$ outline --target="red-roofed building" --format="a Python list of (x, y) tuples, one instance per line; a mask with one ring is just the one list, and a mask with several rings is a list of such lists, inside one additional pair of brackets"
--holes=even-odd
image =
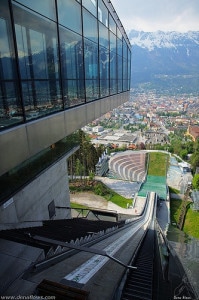
[(199, 139), (199, 126), (191, 126), (189, 125), (187, 130), (186, 135), (192, 136), (190, 137), (193, 139), (194, 143), (198, 137)]

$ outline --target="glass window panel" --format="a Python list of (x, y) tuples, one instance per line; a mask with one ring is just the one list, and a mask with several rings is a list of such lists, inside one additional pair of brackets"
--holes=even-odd
[(63, 108), (62, 100), (60, 94), (59, 82), (50, 80), (51, 81), (23, 81), (22, 84), (22, 88), (25, 110), (26, 120), (30, 120), (38, 118), (42, 116), (48, 115), (54, 112), (56, 112), (62, 110)]
[(118, 56), (117, 57), (117, 77), (118, 79), (122, 79), (123, 77), (123, 64), (122, 57)]
[(88, 10), (96, 17), (97, 15), (97, 1), (95, 0), (82, 0), (82, 5)]
[(131, 53), (129, 48), (128, 50), (128, 89), (130, 89), (131, 81)]
[(128, 89), (128, 80), (123, 80), (123, 91), (127, 91)]
[(116, 37), (111, 31), (110, 34), (110, 50), (116, 52)]
[(60, 42), (61, 48), (60, 46), (61, 54), (61, 61), (62, 75), (64, 79), (68, 78), (69, 79), (79, 79), (84, 77), (83, 60), (82, 37), (79, 35), (69, 30), (60, 27)]
[(122, 40), (117, 38), (117, 54), (121, 56), (122, 56)]
[(116, 78), (117, 78), (117, 62), (116, 64), (117, 59), (116, 59), (117, 57), (115, 53), (113, 52), (111, 52), (110, 55), (110, 77), (111, 79)]
[(99, 24), (99, 44), (107, 48), (109, 48), (109, 41), (108, 30), (105, 26), (100, 23)]
[(100, 57), (99, 62), (100, 60), (100, 96), (103, 97), (109, 95), (109, 59), (109, 52), (106, 48), (100, 47), (100, 51), (99, 53)]
[(31, 65), (32, 73), (33, 71), (32, 77), (37, 79), (41, 78), (48, 78), (48, 69), (47, 54), (45, 42), (45, 34), (42, 33), (34, 30), (29, 29), (29, 36), (30, 40), (29, 43), (31, 51)]
[(70, 29), (71, 29), (76, 32), (81, 34), (82, 32), (82, 25), (81, 12), (81, 8), (80, 4), (73, 0), (66, 0), (68, 1), (63, 0), (59, 0), (58, 2), (57, 0), (58, 10), (58, 17), (59, 23)]
[(106, 48), (102, 47), (100, 47), (99, 55), (100, 55), (99, 59), (100, 65), (100, 79), (109, 80), (109, 63), (110, 61), (109, 56), (109, 52)]
[(10, 23), (11, 17), (9, 12), (9, 8), (8, 1), (6, 0), (1, 0), (0, 3), (0, 79), (11, 79), (16, 78), (16, 69), (14, 52), (13, 39), (13, 35), (12, 31), (11, 22)]
[(117, 82), (118, 86), (118, 93), (122, 92), (123, 88), (122, 80), (118, 80), (118, 84)]
[(24, 79), (56, 79), (59, 77), (58, 66), (58, 53), (57, 44), (58, 46), (56, 24), (48, 19), (35, 14), (33, 16), (31, 13), (16, 6), (13, 6), (14, 19), (15, 23), (15, 29), (16, 33), (19, 62), (21, 77)]
[(109, 96), (109, 81), (105, 80), (101, 79), (103, 80), (100, 80), (100, 97), (104, 97)]
[(121, 41), (122, 39), (122, 34), (119, 28), (117, 26), (117, 39), (118, 37)]
[(115, 79), (111, 79), (110, 82), (110, 92), (111, 96), (112, 94), (116, 94), (117, 92), (117, 80)]
[(117, 57), (115, 53), (113, 52), (111, 52), (110, 55), (110, 94), (113, 94), (117, 92)]
[(99, 81), (97, 80), (87, 80), (85, 81), (86, 87), (86, 102), (89, 102), (99, 98)]
[(103, 23), (107, 28), (108, 26), (108, 10), (104, 4), (102, 0), (98, 0), (98, 20)]
[(85, 75), (86, 79), (94, 79), (98, 78), (98, 48), (97, 44), (94, 43), (85, 39), (84, 40), (84, 53), (85, 71)]
[(44, 1), (38, 0), (18, 0), (16, 1), (39, 13), (51, 19), (56, 20), (55, 9), (55, 0), (42, 0)]
[(17, 42), (18, 48), (19, 64), (21, 76), (21, 78), (25, 78), (29, 79), (31, 78), (30, 71), (30, 59), (29, 55), (27, 37), (26, 32), (26, 28), (16, 24), (15, 27)]
[(123, 59), (123, 79), (127, 79), (128, 77), (127, 78), (128, 74), (128, 71), (127, 60), (125, 59)]
[(22, 110), (19, 97), (18, 95), (19, 93), (17, 89), (15, 82), (12, 82), (0, 81), (0, 129), (3, 129), (7, 127), (15, 124), (20, 123), (23, 121)]
[(64, 105), (65, 109), (69, 108), (70, 107), (79, 105), (85, 103), (85, 94), (84, 81), (82, 80), (65, 80), (64, 82), (63, 80), (63, 85), (64, 101)]
[(109, 28), (115, 35), (116, 33), (116, 24), (112, 16), (109, 14)]
[(11, 79), (15, 77), (16, 77), (16, 71), (14, 62), (13, 57), (14, 50), (13, 49), (12, 39), (11, 28), (8, 21), (3, 18), (0, 17), (0, 46), (1, 44), (0, 51), (0, 79)]
[(123, 91), (126, 91), (128, 88), (128, 62), (127, 60), (123, 58)]
[(85, 37), (95, 42), (98, 42), (98, 32), (97, 23), (97, 19), (94, 17), (88, 12), (84, 9), (83, 12), (83, 25), (84, 37)]
[(123, 56), (126, 60), (127, 58), (127, 45), (125, 39), (123, 39)]
[(10, 21), (11, 19), (9, 9), (8, 1), (2, 0), (0, 2), (0, 130), (14, 124), (20, 123), (23, 121), (21, 100), (19, 94), (19, 90), (16, 81), (17, 78), (15, 61), (13, 41), (13, 36), (12, 29)]

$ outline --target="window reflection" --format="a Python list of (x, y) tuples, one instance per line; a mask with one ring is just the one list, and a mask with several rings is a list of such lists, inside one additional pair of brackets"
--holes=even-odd
[(12, 37), (12, 33), (10, 19), (9, 9), (7, 1), (3, 0), (0, 3), (0, 40), (1, 44), (0, 51), (0, 129), (1, 129), (14, 124), (21, 123), (23, 119), (22, 114), (22, 110), (21, 101), (16, 83), (16, 67), (15, 62), (14, 49)]
[(97, 15), (97, 0), (82, 0), (82, 5), (88, 10), (95, 16)]
[(98, 48), (97, 44), (93, 43), (92, 42), (85, 39), (84, 40), (84, 52), (85, 70), (85, 75), (86, 79), (97, 79), (98, 75)]
[[(9, 126), (38, 118), (91, 101), (130, 89), (130, 77), (131, 51), (115, 21), (102, 0), (47, 0), (43, 1), (37, 0), (0, 0), (0, 40), (1, 44), (0, 51), (0, 129)], [(14, 48), (14, 37), (16, 37), (16, 44)], [(12, 8), (12, 19), (9, 13)], [(19, 61), (16, 62), (15, 53)]]
[(98, 80), (85, 80), (86, 94), (86, 102), (89, 102), (99, 98), (99, 84)]
[(55, 0), (47, 0), (43, 1), (39, 0), (18, 0), (16, 1), (39, 13), (49, 18), (54, 20), (56, 19), (55, 14)]
[(83, 27), (84, 37), (85, 37), (95, 42), (98, 42), (98, 34), (97, 23), (97, 19), (95, 18), (88, 12), (84, 9), (83, 12)]
[(109, 14), (109, 28), (115, 35), (116, 33), (116, 24), (112, 16)]
[(79, 105), (85, 103), (85, 93), (84, 80), (64, 80), (63, 83), (64, 102), (64, 108), (67, 108)]
[(43, 17), (31, 14), (28, 10), (24, 10), (17, 6), (13, 6), (13, 10), (18, 51), (20, 72), (22, 80), (22, 89), (24, 104), (25, 115), (27, 120), (36, 118), (62, 109), (62, 105), (60, 105), (60, 94), (58, 62), (57, 36), (56, 25), (55, 23)]
[[(62, 99), (60, 93), (59, 86), (59, 82), (49, 81), (23, 81), (22, 84), (22, 90), (25, 108), (26, 120), (30, 120), (43, 116), (47, 115), (60, 110), (62, 109)], [(54, 94), (54, 99), (52, 96), (53, 92)]]
[(62, 76), (66, 79), (79, 79), (84, 77), (83, 60), (83, 53), (82, 38), (81, 36), (61, 27), (60, 28), (60, 42), (61, 56)]
[(110, 50), (116, 52), (116, 37), (111, 31), (110, 34)]
[(99, 96), (99, 84), (98, 71), (99, 73), (98, 66), (98, 45), (86, 39), (84, 39), (84, 52), (85, 70), (86, 92), (86, 101), (90, 101), (98, 98)]
[(122, 58), (122, 40), (121, 39), (117, 39), (117, 54), (121, 56)]
[(128, 59), (128, 54), (127, 49), (128, 51), (127, 45), (125, 40), (123, 38), (123, 91), (127, 91), (128, 87), (128, 80), (127, 82), (128, 74), (128, 62), (127, 57)]
[(64, 107), (67, 108), (73, 106), (78, 105), (85, 102), (84, 83), (83, 78), (84, 80), (84, 74), (83, 53), (82, 38), (81, 36), (61, 27), (60, 28), (60, 38), (61, 60), (61, 64), (63, 83), (64, 103)]
[(118, 37), (121, 41), (122, 39), (122, 34), (119, 28), (117, 26), (117, 39)]
[(114, 94), (117, 93), (117, 66), (116, 61), (117, 61), (116, 57), (117, 58), (115, 53), (113, 52), (111, 52), (110, 55), (110, 94)]
[(109, 52), (107, 48), (101, 47), (100, 48), (100, 84), (100, 96), (103, 97), (108, 96), (109, 94), (109, 64), (110, 60), (109, 57)]
[(123, 83), (122, 85), (123, 71), (123, 66), (122, 57), (118, 56), (117, 57), (117, 70), (118, 86), (118, 92), (122, 92), (123, 88), (122, 90)]
[(108, 26), (108, 11), (105, 5), (102, 0), (98, 0), (98, 20), (103, 23), (107, 28)]
[(108, 33), (109, 34), (108, 30), (103, 24), (99, 23), (99, 44), (103, 46), (108, 48), (109, 46), (109, 37)]
[(78, 33), (81, 33), (82, 29), (81, 11), (81, 7), (76, 1), (72, 0), (66, 0), (68, 1), (63, 0), (59, 0), (58, 2), (57, 0), (58, 10), (58, 19), (59, 23), (68, 28)]
[(125, 78), (125, 80), (123, 82), (123, 91), (126, 91), (128, 86), (127, 84), (128, 80), (127, 82), (128, 75), (127, 59), (126, 61), (126, 59), (123, 59), (123, 78)]
[(19, 123), (21, 123), (23, 119), (22, 116), (22, 109), (19, 96), (17, 95), (19, 94), (16, 83), (13, 81), (14, 82), (6, 81), (1, 81), (0, 84), (0, 129), (4, 128), (5, 127)]
[(127, 58), (127, 45), (124, 39), (123, 40), (123, 56), (126, 60)]
[(128, 85), (127, 89), (130, 90), (130, 86), (131, 76), (131, 53), (129, 47), (128, 49)]

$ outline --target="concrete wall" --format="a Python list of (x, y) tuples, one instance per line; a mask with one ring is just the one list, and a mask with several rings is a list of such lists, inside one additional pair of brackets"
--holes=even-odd
[[(0, 219), (1, 223), (14, 223), (28, 221), (36, 221), (40, 220), (49, 219), (49, 215), (48, 206), (50, 202), (54, 200), (55, 206), (70, 206), (70, 201), (68, 179), (67, 163), (66, 156), (59, 161), (37, 177), (28, 185), (19, 192), (13, 197), (3, 204), (0, 208)], [(52, 219), (70, 218), (70, 210), (66, 210), (56, 209), (56, 216)]]
[(67, 136), (101, 116), (107, 112), (129, 100), (129, 92), (126, 92), (98, 100), (54, 114), (7, 130), (0, 133), (0, 147), (1, 151), (0, 160), (0, 176), (29, 158), (46, 148)]
[[(77, 107), (25, 124), (13, 128), (0, 133), (0, 147), (1, 151), (0, 160), (0, 176), (11, 169), (42, 150), (77, 130), (111, 110), (129, 100), (129, 92), (126, 92), (99, 100)], [(56, 206), (70, 206), (70, 200), (68, 180), (67, 159), (73, 153), (68, 153), (65, 158), (53, 165), (38, 176), (28, 185), (10, 199), (0, 206), (0, 221), (2, 224), (9, 223), (15, 223), (29, 221), (37, 221), (45, 219), (49, 219), (49, 214), (48, 205), (54, 200)], [(70, 210), (56, 209), (56, 219), (65, 218), (71, 218)]]

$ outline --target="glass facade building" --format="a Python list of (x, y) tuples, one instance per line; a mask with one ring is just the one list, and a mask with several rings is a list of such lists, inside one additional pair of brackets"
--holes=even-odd
[(110, 2), (103, 0), (22, 0), (0, 0), (0, 131), (32, 121), (107, 97), (130, 90), (131, 47), (120, 21)]
[[(131, 45), (110, 0), (0, 0), (0, 147), (1, 151), (0, 160), (0, 222), (21, 222), (25, 220), (40, 220), (49, 218), (49, 208), (53, 202), (55, 207), (70, 206), (70, 197), (67, 160), (79, 147), (72, 134), (82, 127), (129, 100), (131, 61)], [(67, 212), (56, 211), (56, 218), (62, 218), (69, 217)]]

